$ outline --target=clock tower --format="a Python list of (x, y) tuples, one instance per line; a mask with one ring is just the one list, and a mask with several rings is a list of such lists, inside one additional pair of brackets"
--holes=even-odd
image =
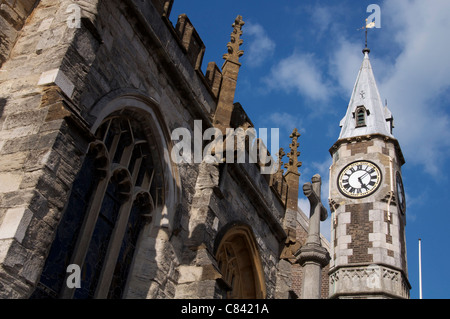
[(401, 169), (405, 162), (399, 143), (393, 135), (394, 120), (391, 112), (382, 102), (373, 73), (369, 57), (370, 49), (363, 49), (364, 57), (345, 116), (340, 124), (341, 130), (339, 138), (330, 150), (333, 161), (330, 171), (330, 193), (329, 200), (332, 213), (331, 240), (331, 260), (329, 276), (330, 284), (330, 298), (409, 298), (410, 285), (408, 279), (405, 233), (406, 219), (406, 208)]

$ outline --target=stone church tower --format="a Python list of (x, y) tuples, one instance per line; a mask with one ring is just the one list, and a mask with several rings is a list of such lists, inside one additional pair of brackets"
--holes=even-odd
[(393, 117), (387, 106), (383, 105), (376, 83), (369, 58), (370, 49), (363, 49), (364, 59), (358, 75), (346, 114), (340, 124), (342, 129), (338, 140), (329, 151), (334, 159), (330, 171), (330, 206), (332, 211), (331, 262), (329, 275), (330, 283), (330, 298), (409, 298), (410, 285), (408, 280), (406, 246), (405, 242), (406, 210), (401, 168), (405, 162), (399, 143), (393, 136)]

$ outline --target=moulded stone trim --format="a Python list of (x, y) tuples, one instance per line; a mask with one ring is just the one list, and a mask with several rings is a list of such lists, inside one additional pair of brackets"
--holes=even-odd
[(385, 238), (385, 234), (380, 233), (376, 232), (378, 233), (370, 233), (369, 236), (369, 241), (373, 242), (373, 247), (377, 247), (374, 245), (378, 242), (383, 243), (386, 241)]
[(0, 226), (0, 240), (11, 239), (16, 239), (21, 244), (24, 238), (28, 227), (31, 221), (33, 214), (31, 211), (25, 208), (14, 208), (7, 211)]
[(0, 174), (0, 193), (5, 193), (12, 192), (18, 190), (23, 179), (23, 175), (21, 174), (17, 174), (8, 173), (4, 174)]
[(336, 297), (351, 296), (357, 293), (362, 293), (368, 296), (383, 295), (389, 298), (409, 298), (409, 294), (408, 290), (409, 284), (401, 272), (379, 265), (374, 264), (365, 266), (338, 269), (331, 274), (330, 275), (330, 293), (331, 297)]
[(352, 237), (350, 235), (346, 235), (344, 236), (340, 236), (338, 239), (339, 244), (347, 244), (352, 242)]
[(59, 69), (52, 69), (54, 70), (47, 71), (42, 73), (40, 78), (38, 82), (38, 85), (49, 85), (54, 84), (58, 86), (69, 98), (71, 98), (75, 88), (75, 86), (63, 72)]
[(179, 281), (178, 279), (178, 284), (182, 284), (196, 282), (201, 280), (203, 272), (203, 267), (193, 266), (180, 266), (178, 269), (180, 276)]
[(341, 224), (347, 224), (351, 223), (351, 213), (349, 212), (343, 212), (338, 215), (338, 223)]
[(337, 230), (336, 228), (337, 237), (347, 236), (347, 229), (346, 224), (342, 224), (344, 225), (338, 225)]
[(154, 220), (155, 227), (163, 227), (171, 230), (173, 226), (173, 222), (176, 210), (181, 200), (180, 179), (177, 166), (172, 163), (170, 155), (172, 151), (173, 143), (170, 136), (170, 132), (166, 122), (160, 111), (159, 106), (153, 98), (144, 95), (140, 92), (136, 90), (118, 90), (107, 95), (96, 104), (89, 113), (97, 118), (91, 128), (91, 132), (95, 132), (105, 119), (112, 114), (121, 112), (128, 110), (137, 113), (142, 117), (142, 121), (146, 121), (148, 127), (150, 128), (158, 149), (161, 155), (161, 162), (163, 166), (163, 175), (168, 177), (166, 184), (165, 204), (161, 211), (157, 211)]

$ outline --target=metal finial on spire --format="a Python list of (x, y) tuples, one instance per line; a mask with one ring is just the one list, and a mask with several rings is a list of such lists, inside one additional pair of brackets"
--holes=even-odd
[(364, 56), (367, 52), (368, 54), (370, 53), (370, 49), (368, 47), (368, 29), (373, 28), (376, 26), (375, 22), (368, 23), (368, 19), (366, 19), (365, 22), (365, 26), (358, 30), (364, 29), (365, 31), (365, 49), (364, 47), (363, 51)]

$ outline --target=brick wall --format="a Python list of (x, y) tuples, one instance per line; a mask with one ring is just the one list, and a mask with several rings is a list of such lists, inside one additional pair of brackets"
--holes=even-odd
[(351, 150), (351, 155), (353, 156), (357, 154), (367, 154), (368, 150), (368, 147), (375, 145), (373, 141), (362, 141), (364, 142), (359, 142), (355, 144), (348, 144), (347, 147), (348, 150)]
[(330, 267), (330, 265), (328, 265), (322, 269), (322, 275), (321, 294), (321, 298), (324, 299), (328, 299), (329, 295), (329, 278), (328, 274)]
[(351, 222), (348, 226), (348, 233), (352, 238), (352, 242), (347, 247), (353, 250), (353, 255), (349, 257), (349, 263), (354, 263), (373, 262), (373, 256), (368, 253), (368, 248), (373, 246), (369, 239), (369, 234), (373, 232), (373, 222), (369, 221), (369, 210), (373, 208), (373, 203), (367, 203), (363, 204), (346, 205), (347, 211), (351, 212)]

